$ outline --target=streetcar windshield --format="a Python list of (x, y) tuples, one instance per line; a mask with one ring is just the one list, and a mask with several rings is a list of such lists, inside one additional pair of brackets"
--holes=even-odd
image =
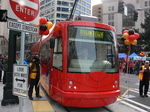
[(116, 40), (114, 32), (109, 30), (94, 27), (76, 26), (69, 26), (68, 29), (68, 72), (75, 73), (86, 73), (91, 72), (100, 71), (108, 73), (114, 73), (118, 72), (118, 64), (116, 48)]

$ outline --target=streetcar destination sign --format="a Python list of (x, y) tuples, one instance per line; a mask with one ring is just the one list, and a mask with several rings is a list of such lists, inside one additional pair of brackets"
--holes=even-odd
[(26, 97), (28, 94), (28, 76), (29, 70), (28, 72), (29, 69), (27, 65), (18, 65), (14, 64), (13, 67), (13, 94), (17, 96), (21, 96)]
[(21, 31), (31, 33), (38, 34), (39, 30), (40, 29), (36, 26), (29, 24), (23, 23), (16, 21), (14, 21), (10, 19), (9, 18), (7, 22), (7, 26), (9, 29), (18, 30), (16, 31)]

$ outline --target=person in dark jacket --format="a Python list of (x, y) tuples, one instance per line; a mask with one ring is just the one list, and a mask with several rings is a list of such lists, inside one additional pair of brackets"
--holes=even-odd
[(3, 79), (3, 84), (5, 84), (6, 80), (6, 73), (8, 69), (8, 56), (6, 56), (8, 55), (4, 56), (3, 63), (3, 68), (4, 72)]
[(2, 58), (0, 56), (0, 82), (2, 82), (2, 73), (3, 69)]
[[(147, 93), (149, 88), (150, 73), (149, 61), (145, 61), (145, 62), (144, 66), (142, 66), (140, 71), (138, 72), (140, 73), (139, 76), (140, 82), (139, 87), (140, 97), (148, 97)], [(144, 96), (143, 93), (143, 87), (144, 89)]]

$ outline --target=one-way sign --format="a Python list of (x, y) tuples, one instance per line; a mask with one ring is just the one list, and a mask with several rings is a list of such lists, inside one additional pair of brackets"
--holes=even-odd
[(26, 97), (28, 94), (28, 73), (29, 69), (27, 65), (18, 65), (14, 64), (13, 67), (13, 94), (17, 96), (21, 96)]

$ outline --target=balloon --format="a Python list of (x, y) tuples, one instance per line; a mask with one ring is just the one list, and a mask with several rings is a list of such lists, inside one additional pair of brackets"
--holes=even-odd
[(39, 30), (39, 35), (41, 35), (45, 32), (44, 31)]
[(134, 31), (135, 30), (131, 29), (128, 31), (129, 35), (135, 34), (134, 33)]
[(39, 24), (46, 24), (47, 22), (47, 18), (43, 17), (41, 17), (39, 21)]
[(51, 22), (47, 22), (46, 25), (47, 25), (47, 29), (48, 29), (52, 28), (53, 24)]
[(134, 35), (129, 35), (129, 38), (127, 38), (131, 41), (135, 40), (136, 39)]
[(128, 39), (129, 38), (129, 34), (128, 33), (124, 33), (123, 36), (124, 39)]
[(44, 31), (44, 33), (42, 34), (47, 35), (49, 34), (49, 30), (47, 29), (48, 30)]
[(130, 41), (130, 42), (132, 45), (136, 45), (137, 44), (137, 40), (132, 40), (134, 41)]
[(130, 41), (127, 39), (123, 42), (127, 45), (130, 45)]
[(140, 56), (144, 57), (145, 56), (145, 52), (141, 52), (140, 55)]
[(126, 31), (123, 31), (123, 33), (128, 33), (128, 30), (124, 30)]
[(40, 30), (45, 31), (47, 30), (47, 26), (45, 24), (41, 24), (43, 25), (40, 25)]
[(54, 28), (54, 32), (58, 31), (59, 29), (60, 31), (60, 25), (57, 24)]
[(135, 39), (138, 39), (139, 38), (139, 34), (138, 33), (134, 33)]

